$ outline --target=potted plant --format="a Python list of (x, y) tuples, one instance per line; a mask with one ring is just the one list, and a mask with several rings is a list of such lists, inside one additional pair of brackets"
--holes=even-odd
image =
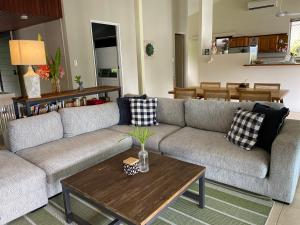
[(296, 54), (297, 53), (291, 52), (290, 55), (291, 56), (289, 61), (291, 64), (295, 64), (296, 62), (295, 58)]
[(83, 81), (81, 79), (81, 75), (76, 75), (74, 81), (75, 83), (79, 85), (78, 90), (81, 91), (83, 90)]
[(141, 150), (138, 154), (139, 160), (139, 166), (140, 172), (145, 173), (149, 171), (149, 158), (148, 153), (145, 149), (145, 144), (147, 141), (153, 134), (154, 133), (150, 132), (149, 128), (141, 127), (135, 127), (132, 131), (127, 134), (132, 137), (139, 142), (141, 146)]

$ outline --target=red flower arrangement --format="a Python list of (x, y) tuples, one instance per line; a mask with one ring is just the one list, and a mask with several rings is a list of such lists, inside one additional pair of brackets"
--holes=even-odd
[(47, 58), (47, 65), (41, 65), (37, 66), (36, 73), (43, 79), (49, 80), (50, 79), (62, 79), (65, 73), (63, 67), (59, 64), (61, 64), (61, 53), (59, 47), (56, 52), (55, 58), (50, 57), (52, 58), (51, 59)]
[[(48, 65), (39, 65), (41, 66), (37, 66), (36, 72), (40, 77), (42, 79), (48, 80), (54, 78), (54, 77), (49, 74), (51, 74), (50, 70), (50, 66)], [(63, 77), (65, 73), (63, 68), (60, 64), (59, 69), (59, 79), (63, 79), (61, 78)]]

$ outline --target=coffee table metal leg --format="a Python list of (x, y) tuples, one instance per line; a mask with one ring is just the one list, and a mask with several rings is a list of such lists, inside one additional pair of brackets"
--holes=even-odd
[(63, 194), (64, 206), (65, 210), (66, 220), (67, 223), (71, 223), (72, 221), (71, 216), (72, 214), (70, 202), (70, 191), (67, 189), (63, 187), (62, 190), (63, 188)]
[(203, 176), (199, 178), (199, 204), (200, 208), (204, 208), (205, 206), (205, 177), (203, 174)]
[(117, 225), (121, 224), (121, 221), (119, 219), (115, 219), (115, 220), (108, 224), (111, 225)]

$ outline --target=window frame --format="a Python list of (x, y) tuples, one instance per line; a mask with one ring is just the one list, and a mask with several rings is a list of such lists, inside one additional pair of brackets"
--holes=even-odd
[[(292, 18), (294, 19), (290, 19), (289, 35), (288, 46), (288, 52), (290, 55), (291, 51), (290, 53), (291, 47), (291, 41), (292, 27), (292, 23), (295, 22), (300, 22), (300, 18)], [(300, 55), (295, 57), (297, 61), (300, 60)]]

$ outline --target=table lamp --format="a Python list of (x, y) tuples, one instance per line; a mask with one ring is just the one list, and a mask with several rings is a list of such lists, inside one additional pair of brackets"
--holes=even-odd
[(23, 40), (10, 40), (9, 43), (11, 59), (11, 65), (23, 65), (28, 66), (28, 70), (26, 74), (24, 74), (24, 81), (27, 94), (29, 98), (41, 98), (40, 83), (40, 79), (39, 75), (34, 72), (32, 65), (45, 65), (46, 63), (45, 47), (43, 41)]

